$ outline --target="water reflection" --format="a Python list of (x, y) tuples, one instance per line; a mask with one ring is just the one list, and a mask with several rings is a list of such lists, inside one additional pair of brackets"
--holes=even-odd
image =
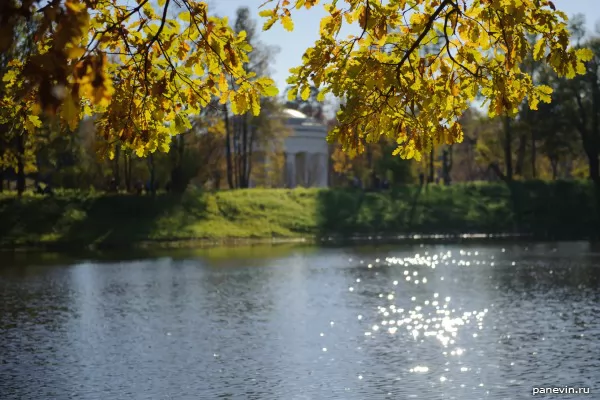
[(367, 398), (470, 399), (513, 399), (530, 397), (532, 386), (586, 386), (600, 391), (600, 272), (600, 250), (587, 243), (498, 244), (494, 245), (445, 245), (387, 246), (376, 248), (336, 248), (278, 247), (275, 252), (251, 247), (228, 257), (221, 251), (176, 252), (147, 259), (117, 262), (78, 262), (26, 264), (22, 261), (0, 268), (0, 390), (3, 399), (69, 398), (88, 399), (188, 399), (205, 398), (250, 399), (363, 399)]

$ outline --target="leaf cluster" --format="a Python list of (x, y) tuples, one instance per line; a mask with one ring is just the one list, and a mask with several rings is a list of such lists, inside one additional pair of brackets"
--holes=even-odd
[[(330, 139), (339, 141), (347, 153), (362, 153), (367, 143), (376, 143), (383, 135), (393, 139), (398, 143), (394, 153), (404, 158), (420, 158), (435, 144), (451, 144), (463, 141), (463, 131), (458, 120), (478, 95), (483, 96), (488, 104), (489, 116), (516, 115), (522, 102), (527, 100), (531, 109), (537, 109), (539, 102), (550, 102), (552, 90), (549, 86), (534, 84), (531, 76), (523, 67), (523, 62), (529, 55), (549, 66), (560, 76), (572, 78), (585, 72), (585, 62), (593, 58), (590, 49), (574, 49), (570, 44), (570, 34), (567, 28), (567, 16), (546, 0), (419, 0), (337, 0), (323, 5), (328, 15), (322, 19), (319, 39), (304, 53), (302, 65), (291, 70), (289, 98), (294, 99), (298, 94), (307, 99), (312, 85), (321, 88), (319, 99), (328, 93), (347, 100), (337, 116), (338, 126), (331, 132)], [(293, 26), (290, 22), (293, 9), (310, 8), (318, 4), (320, 0), (269, 0), (274, 7), (262, 11), (261, 15), (267, 19), (263, 28), (268, 29), (279, 20), (288, 30)], [(361, 34), (342, 39), (339, 34), (344, 23), (360, 27)], [(531, 34), (540, 38), (532, 44), (528, 39)]]

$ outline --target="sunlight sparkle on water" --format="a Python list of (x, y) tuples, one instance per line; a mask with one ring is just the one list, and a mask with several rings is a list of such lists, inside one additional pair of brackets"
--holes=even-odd
[[(488, 314), (488, 309), (466, 311), (458, 306), (451, 308), (448, 304), (454, 299), (448, 295), (444, 296), (438, 292), (428, 294), (426, 299), (421, 298), (417, 304), (417, 295), (412, 296), (406, 294), (411, 282), (415, 284), (431, 282), (435, 277), (444, 282), (445, 276), (428, 275), (427, 270), (404, 269), (397, 272), (407, 280), (403, 282), (397, 278), (391, 281), (397, 292), (387, 293), (383, 292), (376, 295), (383, 301), (388, 301), (388, 304), (377, 306), (377, 313), (381, 316), (378, 323), (370, 326), (363, 334), (371, 339), (380, 339), (388, 336), (377, 336), (380, 331), (392, 336), (405, 335), (420, 343), (430, 340), (436, 341), (444, 347), (452, 347), (440, 352), (446, 357), (460, 357), (465, 353), (465, 349), (456, 346), (460, 338), (459, 334), (462, 326), (474, 324), (476, 329), (482, 330), (484, 317)], [(480, 260), (453, 260), (451, 252), (441, 252), (437, 254), (430, 254), (426, 252), (407, 257), (388, 257), (384, 260), (387, 265), (426, 266), (433, 268), (437, 265), (450, 264), (467, 266), (474, 265), (481, 265)], [(408, 300), (415, 304), (406, 310), (391, 303), (396, 302), (401, 303)], [(416, 366), (409, 371), (417, 373), (428, 372), (430, 368), (423, 366)], [(474, 252), (461, 250), (460, 254), (465, 257), (473, 257), (480, 256), (480, 252)], [(461, 372), (471, 371), (471, 368), (459, 366)], [(443, 382), (451, 380), (445, 376), (441, 376), (439, 381)], [(478, 338), (477, 333), (469, 333), (469, 337)], [(362, 313), (356, 316), (359, 321), (364, 319)], [(453, 368), (445, 368), (447, 374)], [(446, 280), (452, 282), (452, 275)], [(355, 280), (360, 283), (360, 278)]]

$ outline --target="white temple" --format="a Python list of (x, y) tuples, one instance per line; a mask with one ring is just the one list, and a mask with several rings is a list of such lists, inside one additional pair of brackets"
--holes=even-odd
[(284, 113), (288, 116), (287, 123), (292, 132), (285, 140), (284, 149), (286, 160), (284, 175), (285, 186), (291, 188), (299, 186), (306, 187), (328, 187), (328, 171), (329, 155), (328, 144), (326, 140), (327, 132), (326, 126), (318, 122), (299, 111), (292, 109), (285, 109)]
[[(265, 180), (256, 176), (250, 178), (250, 188), (260, 185), (259, 180), (271, 187), (284, 187), (288, 188), (301, 187), (328, 187), (328, 173), (329, 153), (328, 144), (326, 140), (327, 132), (327, 127), (303, 113), (293, 109), (284, 109), (283, 113), (286, 118), (286, 125), (290, 131), (289, 135), (284, 139), (282, 149), (285, 159), (282, 171), (274, 171), (278, 178)], [(268, 157), (258, 161), (266, 164), (262, 165), (270, 170)], [(255, 167), (255, 171), (261, 169)], [(261, 150), (257, 148), (257, 152)]]

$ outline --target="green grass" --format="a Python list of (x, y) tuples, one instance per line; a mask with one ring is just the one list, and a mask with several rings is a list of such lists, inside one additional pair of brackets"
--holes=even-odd
[(211, 193), (191, 192), (179, 196), (164, 194), (155, 196), (115, 195), (75, 192), (59, 192), (52, 198), (30, 195), (19, 199), (12, 195), (0, 195), (0, 246), (5, 248), (38, 245), (57, 245), (75, 249), (92, 246), (129, 246), (150, 242), (244, 239), (289, 238), (362, 235), (497, 233), (520, 233), (561, 238), (581, 238), (598, 235), (600, 227), (596, 197), (593, 185), (577, 181), (535, 182), (517, 182), (509, 186), (501, 183), (474, 183), (445, 186), (431, 185), (427, 187), (406, 186), (384, 193), (371, 193), (349, 190), (294, 189), (254, 189)]

